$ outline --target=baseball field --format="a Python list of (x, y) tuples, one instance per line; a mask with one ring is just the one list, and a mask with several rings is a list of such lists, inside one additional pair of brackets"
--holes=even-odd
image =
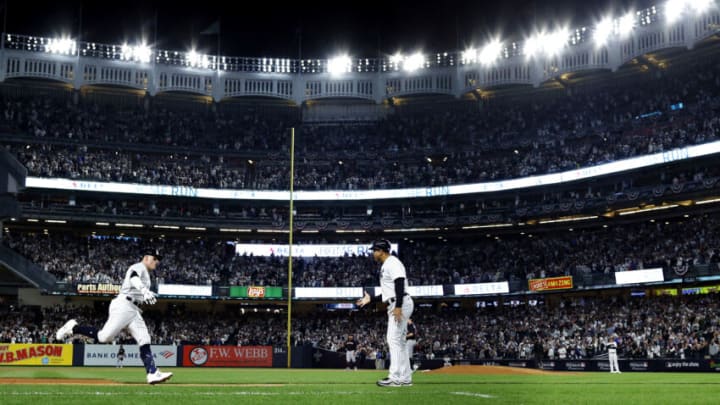
[(518, 372), (497, 367), (461, 366), (455, 369), (415, 373), (413, 387), (381, 388), (375, 385), (376, 380), (385, 376), (385, 372), (366, 370), (359, 371), (300, 369), (219, 369), (188, 368), (166, 369), (176, 374), (167, 384), (151, 386), (144, 383), (145, 376), (140, 368), (0, 367), (0, 404), (92, 404), (139, 403), (186, 404), (234, 403), (251, 404), (283, 403), (316, 404), (503, 404), (720, 404), (720, 375), (709, 373), (627, 373), (622, 374), (550, 372), (527, 370)]

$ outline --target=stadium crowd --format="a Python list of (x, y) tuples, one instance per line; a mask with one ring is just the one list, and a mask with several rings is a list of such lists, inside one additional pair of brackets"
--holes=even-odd
[[(503, 179), (562, 171), (719, 139), (720, 121), (716, 112), (720, 105), (720, 78), (714, 60), (676, 72), (667, 72), (660, 78), (638, 80), (631, 86), (621, 84), (548, 99), (492, 100), (479, 111), (452, 111), (418, 114), (394, 114), (376, 124), (299, 124), (295, 187), (308, 190), (339, 189), (345, 190), (444, 185)], [(287, 123), (248, 115), (236, 117), (217, 111), (187, 113), (159, 107), (135, 108), (64, 103), (47, 100), (6, 100), (0, 122), (6, 133), (27, 135), (7, 146), (26, 165), (33, 176), (222, 188), (286, 189), (289, 183)], [(262, 157), (248, 157), (248, 153), (260, 151)]]
[[(409, 270), (409, 281), (414, 285), (454, 284), (499, 281), (523, 281), (527, 279), (567, 275), (580, 276), (595, 274), (611, 275), (615, 272), (661, 267), (669, 274), (679, 274), (696, 265), (708, 265), (714, 273), (720, 270), (720, 236), (717, 231), (720, 221), (715, 213), (687, 217), (586, 229), (548, 231), (540, 234), (533, 234), (530, 228), (519, 234), (474, 238), (470, 240), (456, 238), (400, 241), (400, 256)], [(141, 258), (135, 256), (144, 245), (151, 245), (163, 252), (164, 260), (153, 276), (161, 283), (286, 286), (287, 257), (236, 256), (233, 244), (225, 240), (158, 238), (154, 240), (127, 237), (85, 236), (54, 232), (46, 235), (9, 231), (2, 241), (61, 280), (69, 283), (86, 282), (116, 283), (122, 279), (128, 266)], [(377, 284), (376, 266), (368, 256), (349, 256), (341, 258), (294, 258), (294, 287), (370, 286)]]
[[(417, 307), (413, 317), (418, 328), (419, 340), (416, 352), (417, 359), (450, 358), (455, 360), (474, 359), (533, 359), (535, 343), (539, 342), (543, 349), (542, 359), (589, 359), (607, 353), (606, 346), (610, 339), (618, 338), (620, 357), (642, 359), (665, 358), (687, 359), (718, 358), (720, 346), (720, 318), (717, 298), (713, 295), (632, 298), (624, 300), (617, 297), (565, 298), (551, 305), (540, 302), (534, 305), (521, 301), (515, 307), (507, 302), (476, 309), (456, 308), (437, 304), (432, 308)], [(286, 315), (272, 311), (241, 312), (237, 308), (209, 314), (189, 311), (182, 304), (169, 306), (164, 312), (147, 308), (144, 314), (154, 344), (263, 345), (282, 347), (286, 341)], [(372, 310), (304, 313), (293, 317), (292, 343), (341, 352), (348, 334), (355, 335), (360, 349), (369, 360), (386, 350), (384, 340), (386, 317), (383, 310)], [(0, 309), (3, 321), (0, 325), (0, 343), (54, 342), (54, 331), (69, 317), (75, 317), (82, 323), (92, 323), (104, 318), (104, 306), (78, 307), (68, 305), (49, 308), (25, 307)], [(132, 343), (132, 339), (125, 333), (118, 338), (117, 342)]]

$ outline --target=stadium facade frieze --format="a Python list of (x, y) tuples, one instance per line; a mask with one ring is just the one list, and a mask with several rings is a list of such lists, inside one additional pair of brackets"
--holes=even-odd
[[(720, 16), (716, 6), (697, 14), (689, 12), (667, 17), (659, 5), (636, 11), (630, 28), (598, 43), (592, 36), (597, 27), (576, 27), (563, 32), (558, 52), (537, 52), (530, 49), (531, 39), (497, 46), (496, 59), (487, 64), (479, 52), (461, 51), (396, 55), (385, 58), (344, 57), (338, 66), (338, 59), (298, 59), (255, 57), (236, 57), (156, 49), (143, 45), (110, 45), (91, 42), (78, 42), (70, 38), (55, 38), (10, 34), (3, 35), (2, 42), (0, 81), (15, 78), (31, 78), (48, 79), (66, 83), (77, 89), (92, 85), (114, 85), (145, 91), (151, 96), (164, 92), (181, 91), (202, 95), (217, 101), (234, 97), (270, 97), (292, 101), (299, 105), (305, 101), (330, 98), (347, 98), (362, 99), (379, 103), (386, 99), (421, 94), (438, 94), (458, 97), (482, 89), (505, 85), (526, 85), (535, 86), (568, 73), (601, 70), (614, 71), (640, 56), (670, 48), (692, 48), (698, 43), (716, 34)], [(547, 42), (547, 38), (534, 41)]]

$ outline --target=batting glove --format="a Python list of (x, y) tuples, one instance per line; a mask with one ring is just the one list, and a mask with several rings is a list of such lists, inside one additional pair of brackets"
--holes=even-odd
[(145, 304), (154, 305), (157, 301), (155, 293), (144, 287), (141, 291), (143, 295), (143, 303)]

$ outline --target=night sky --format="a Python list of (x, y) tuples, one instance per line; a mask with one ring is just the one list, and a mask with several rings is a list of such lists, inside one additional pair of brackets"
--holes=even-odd
[(591, 23), (612, 10), (618, 15), (629, 10), (662, 3), (658, 1), (599, 0), (587, 1), (553, 0), (435, 1), (338, 2), (335, 7), (296, 1), (286, 5), (278, 1), (252, 1), (255, 11), (231, 12), (232, 8), (241, 9), (251, 3), (233, 0), (197, 2), (197, 6), (185, 7), (186, 2), (137, 1), (133, 0), (99, 1), (40, 2), (8, 0), (6, 30), (10, 33), (47, 36), (70, 35), (77, 40), (82, 22), (82, 40), (111, 44), (134, 43), (144, 37), (150, 45), (155, 39), (155, 16), (157, 11), (157, 39), (159, 48), (171, 50), (189, 50), (192, 43), (202, 53), (215, 53), (217, 45), (216, 35), (198, 35), (220, 17), (222, 54), (230, 56), (284, 57), (298, 58), (300, 38), (302, 58), (325, 58), (343, 51), (352, 56), (369, 57), (421, 50), (428, 52), (462, 49), (471, 44), (481, 45), (491, 36), (521, 40), (530, 27), (557, 22), (568, 23), (572, 26)]

